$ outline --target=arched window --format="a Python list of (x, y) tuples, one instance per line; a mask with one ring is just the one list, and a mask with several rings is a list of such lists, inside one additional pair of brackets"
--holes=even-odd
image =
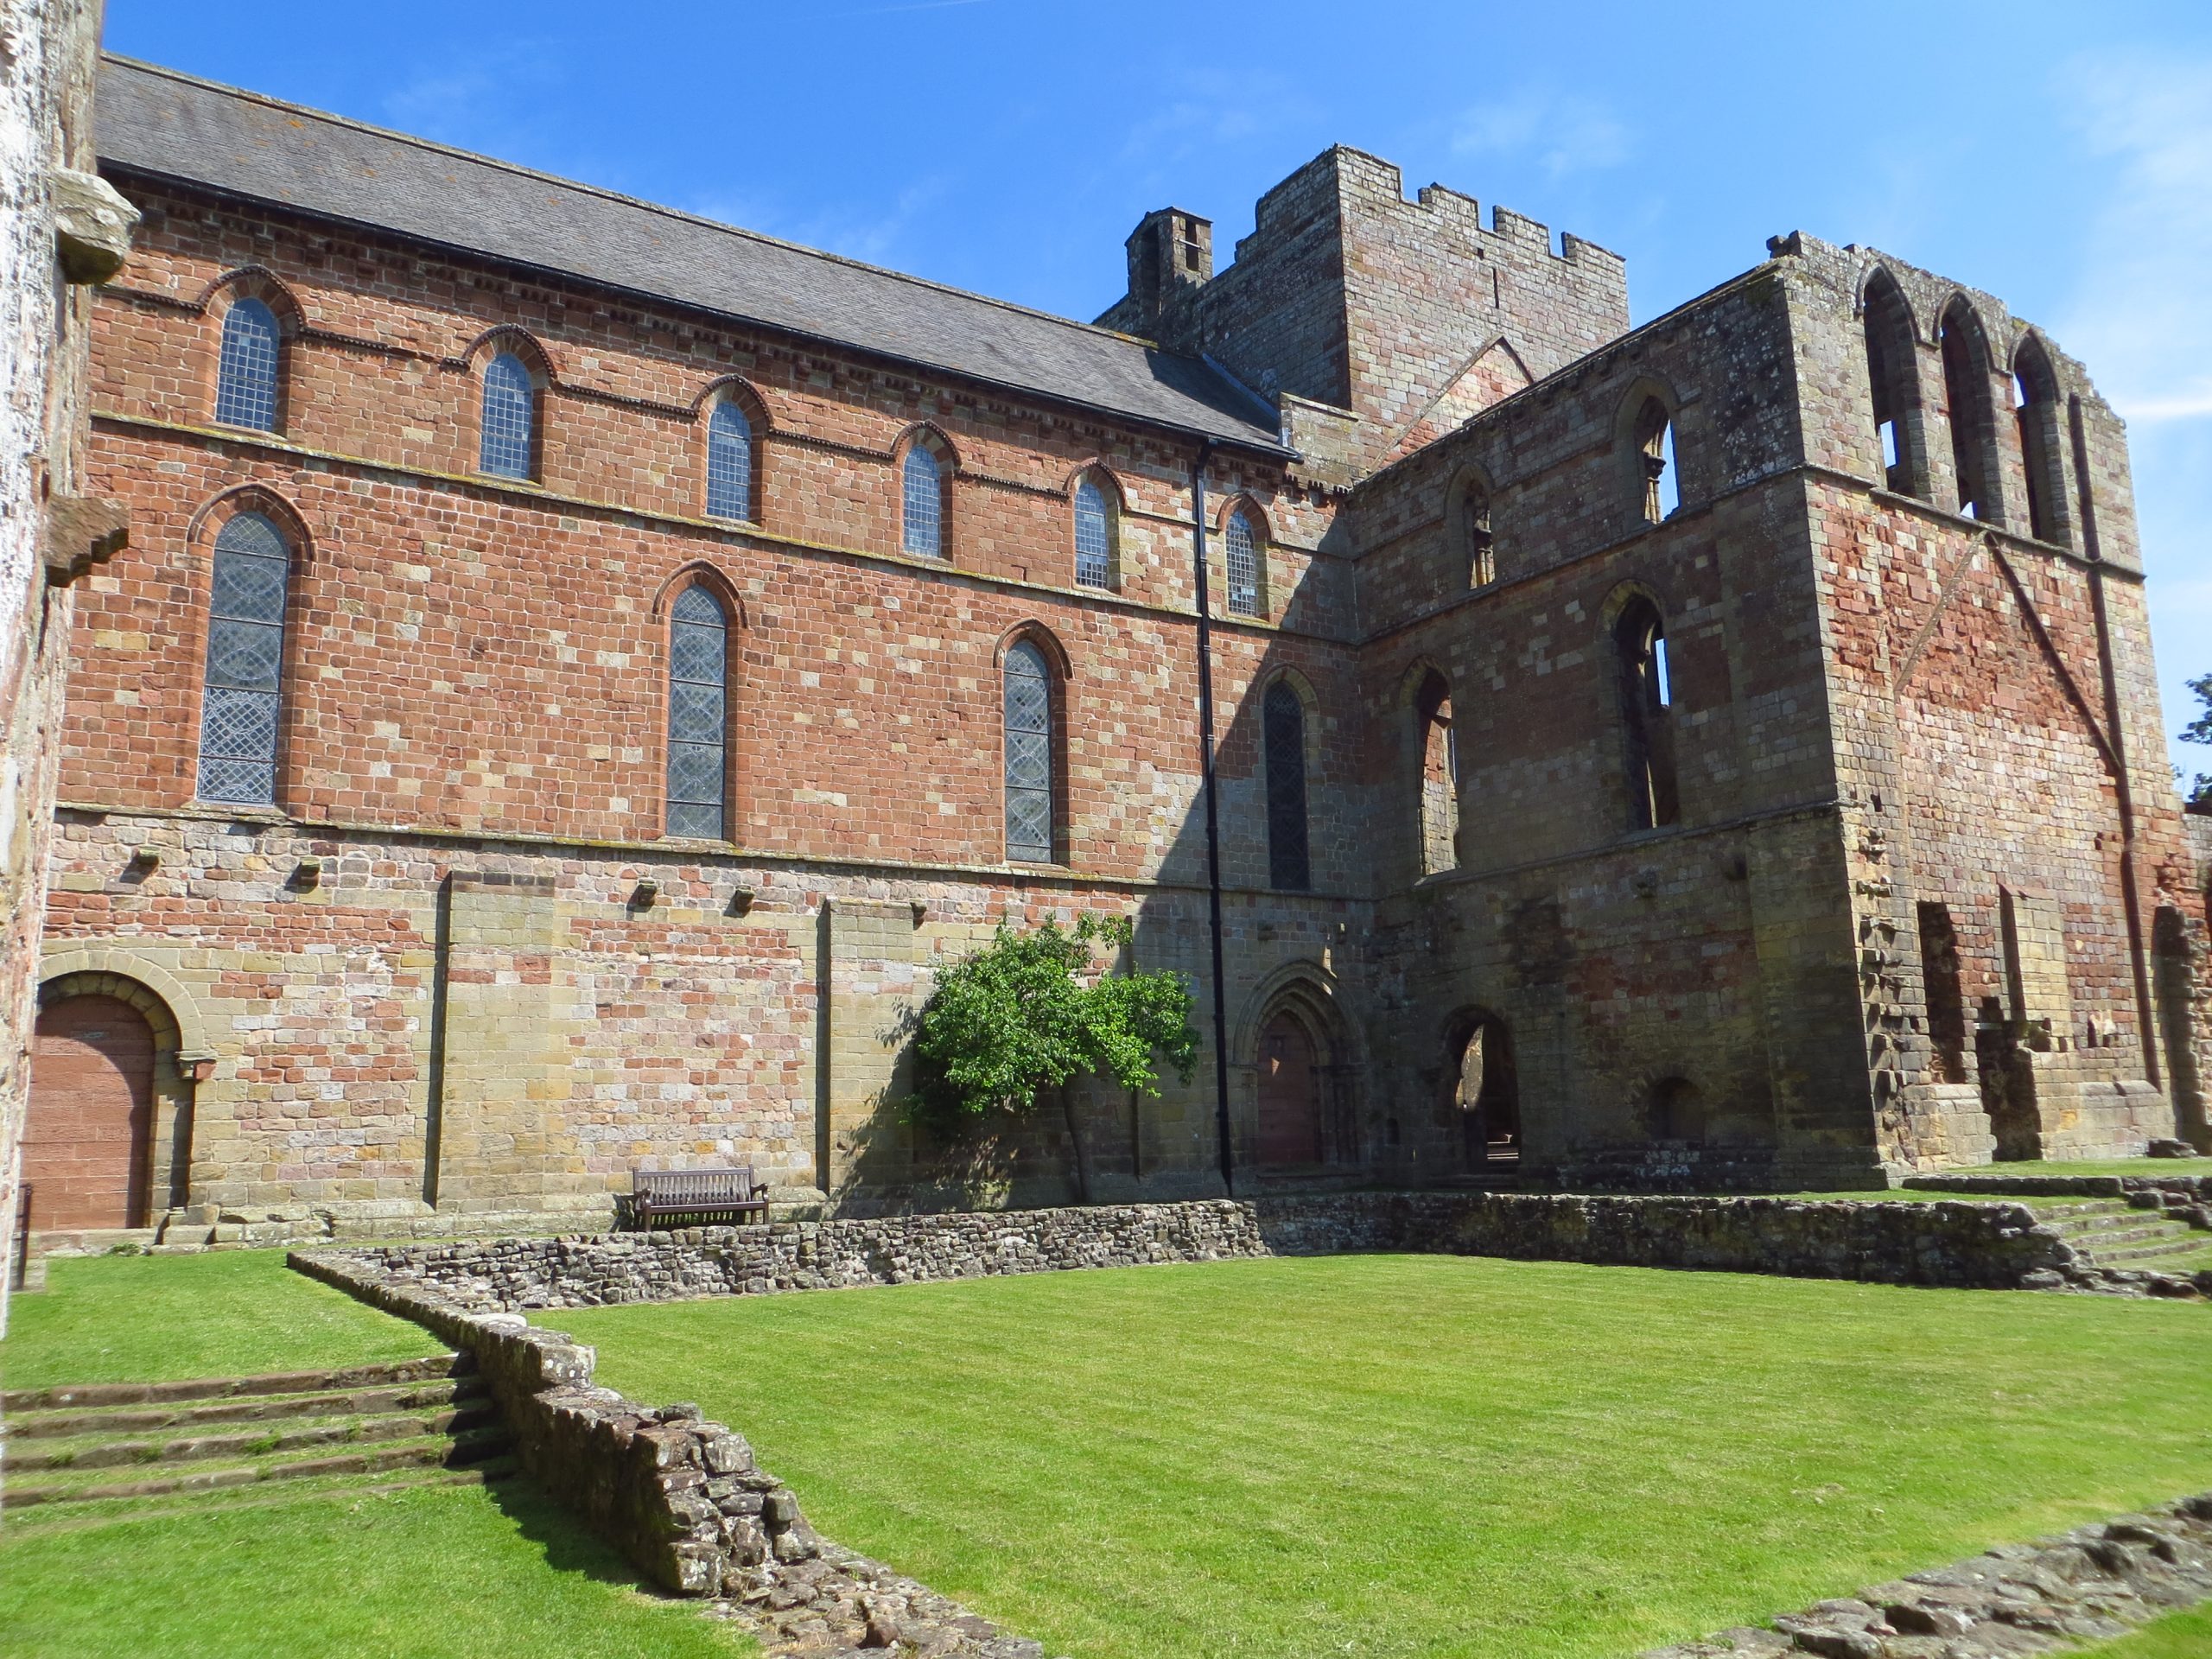
[(1648, 829), (1676, 823), (1679, 814), (1671, 711), (1672, 692), (1667, 646), (1660, 613), (1649, 600), (1637, 599), (1623, 613), (1614, 630), (1619, 667), (1619, 691), (1626, 741), (1627, 779), (1632, 828)]
[(1479, 588), (1489, 585), (1497, 580), (1490, 496), (1478, 480), (1470, 480), (1465, 487), (1460, 505), (1470, 588)]
[(1517, 1083), (1510, 1029), (1503, 1019), (1489, 1011), (1476, 1011), (1459, 1050), (1453, 1101), (1460, 1115), (1464, 1154), (1469, 1167), (1479, 1173), (1495, 1164), (1518, 1163), (1522, 1148)]
[(1261, 613), (1260, 576), (1262, 541), (1249, 513), (1240, 507), (1230, 516), (1224, 539), (1228, 612), (1234, 614), (1257, 615)]
[(1116, 526), (1106, 493), (1092, 479), (1085, 478), (1078, 483), (1075, 498), (1076, 581), (1078, 585), (1109, 589), (1113, 585)]
[(726, 833), (728, 722), (727, 708), (728, 619), (722, 605), (704, 586), (694, 585), (683, 591), (673, 606), (670, 634), (667, 822), (669, 834), (722, 840)]
[(2002, 521), (2002, 503), (1995, 486), (1993, 416), (1988, 358), (1980, 326), (1962, 296), (1946, 307), (1939, 332), (1952, 449), (1956, 473), (1959, 512), (1980, 519)]
[(2060, 391), (2056, 374), (2042, 343), (2031, 334), (2023, 340), (2014, 357), (2015, 416), (2027, 493), (2031, 534), (2037, 539), (2064, 544), (2070, 540), (2070, 520), (2067, 510)]
[(536, 410), (536, 386), (530, 371), (518, 356), (504, 352), (492, 359), (483, 374), (480, 471), (489, 475), (520, 479), (531, 477)]
[(744, 410), (734, 401), (727, 398), (715, 404), (709, 420), (708, 436), (706, 512), (710, 517), (745, 521), (753, 518), (753, 449), (752, 425)]
[(1649, 1103), (1650, 1134), (1654, 1139), (1693, 1147), (1702, 1146), (1707, 1137), (1707, 1117), (1701, 1096), (1696, 1086), (1686, 1078), (1673, 1076), (1654, 1084)]
[(1671, 516), (1680, 505), (1671, 415), (1660, 397), (1647, 398), (1639, 410), (1634, 429), (1641, 489), (1641, 512), (1646, 521), (1657, 524)]
[(198, 796), (207, 801), (261, 805), (276, 804), (276, 766), (280, 728), (284, 629), (290, 550), (275, 523), (260, 514), (239, 513), (225, 524), (215, 543), (199, 756)]
[(1424, 679), (1415, 702), (1421, 763), (1419, 808), (1421, 840), (1421, 874), (1427, 876), (1458, 867), (1459, 806), (1451, 698), (1448, 684), (1440, 675), (1431, 671)]
[(1293, 686), (1279, 679), (1267, 690), (1262, 707), (1264, 766), (1266, 770), (1267, 818), (1270, 887), (1279, 890), (1301, 892), (1310, 888), (1306, 787), (1305, 709)]
[(1006, 856), (1009, 861), (1049, 862), (1052, 861), (1054, 839), (1052, 682), (1045, 656), (1035, 644), (1022, 639), (1007, 651), (1003, 672), (1004, 776)]
[(268, 304), (252, 296), (242, 296), (232, 302), (224, 320), (219, 353), (215, 417), (219, 423), (260, 430), (276, 429), (282, 340), (276, 317)]
[(944, 496), (942, 467), (938, 458), (926, 443), (918, 441), (908, 447), (902, 467), (902, 548), (909, 556), (935, 558), (944, 556)]
[(1925, 499), (1929, 493), (1915, 336), (1910, 313), (1901, 290), (1885, 271), (1877, 271), (1866, 284), (1864, 299), (1864, 331), (1873, 415), (1882, 448), (1885, 486), (1892, 491)]

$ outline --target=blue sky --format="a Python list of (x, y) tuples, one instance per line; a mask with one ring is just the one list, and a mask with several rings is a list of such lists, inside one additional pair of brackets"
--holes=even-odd
[[(1792, 229), (1876, 246), (1999, 295), (2082, 359), (2130, 423), (2168, 728), (2195, 712), (2182, 682), (2212, 668), (2212, 5), (2081, 0), (1855, 0), (1849, 5), (1554, 3), (1550, 4), (1059, 3), (1058, 0), (841, 0), (785, 5), (389, 0), (372, 5), (267, 0), (108, 0), (111, 48), (1063, 314), (1090, 318), (1121, 293), (1123, 238), (1144, 211), (1173, 203), (1212, 218), (1224, 260), (1263, 190), (1332, 142), (1356, 144), (1401, 164), (1409, 188), (1434, 179), (1624, 253), (1637, 317), (1651, 317), (1762, 258), (1766, 237)], [(2177, 750), (2190, 770), (2212, 771), (2212, 750)]]

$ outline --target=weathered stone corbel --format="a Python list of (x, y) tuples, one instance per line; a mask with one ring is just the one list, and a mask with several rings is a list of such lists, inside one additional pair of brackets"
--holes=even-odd
[(73, 286), (105, 283), (120, 270), (129, 256), (131, 237), (141, 218), (137, 209), (98, 175), (66, 168), (54, 168), (48, 175), (57, 252), (66, 280)]
[(92, 498), (60, 496), (51, 499), (46, 505), (43, 554), (48, 583), (66, 587), (128, 546), (129, 522), (127, 511), (118, 504)]

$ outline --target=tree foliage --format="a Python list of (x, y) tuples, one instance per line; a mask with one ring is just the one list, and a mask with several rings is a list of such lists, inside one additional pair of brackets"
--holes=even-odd
[[(2189, 689), (2198, 698), (2201, 707), (2197, 716), (2177, 734), (2182, 741), (2196, 745), (2212, 746), (2212, 672), (2187, 683)], [(2193, 803), (2212, 802), (2212, 773), (2201, 772), (2196, 775), (2190, 796)]]
[(1122, 1087), (1156, 1096), (1159, 1055), (1187, 1082), (1196, 1061), (1198, 1035), (1189, 1023), (1192, 994), (1180, 976), (1168, 970), (1116, 972), (1095, 962), (1095, 945), (1120, 950), (1132, 939), (1128, 918), (1084, 916), (1071, 930), (1049, 920), (1025, 933), (1001, 923), (991, 944), (945, 970), (917, 1016), (917, 1089), (907, 1107), (910, 1119), (955, 1135), (992, 1111), (1027, 1112), (1049, 1092), (1060, 1092), (1080, 1077), (1101, 1072)]

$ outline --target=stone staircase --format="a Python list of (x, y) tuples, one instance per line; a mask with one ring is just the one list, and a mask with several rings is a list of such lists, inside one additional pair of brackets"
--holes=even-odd
[(2136, 1195), (2130, 1198), (2107, 1198), (2037, 1207), (2038, 1220), (2058, 1232), (2090, 1266), (2185, 1275), (2212, 1268), (2212, 1232), (2207, 1232), (2202, 1205), (2172, 1210), (2142, 1203), (2146, 1196), (2155, 1202), (2158, 1194)]
[(8, 1527), (124, 1516), (173, 1509), (268, 1501), (276, 1495), (495, 1479), (512, 1472), (512, 1439), (467, 1356), (448, 1356), (325, 1371), (143, 1384), (93, 1384), (11, 1391), (0, 1395), (6, 1428), (4, 1510)]

